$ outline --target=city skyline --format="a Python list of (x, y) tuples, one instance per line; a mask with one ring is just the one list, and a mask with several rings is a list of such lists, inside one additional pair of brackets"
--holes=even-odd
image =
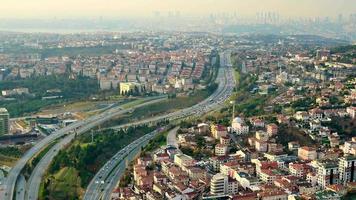
[(154, 13), (159, 14), (158, 16), (167, 16), (165, 14), (178, 12), (182, 16), (204, 16), (215, 13), (237, 13), (238, 16), (248, 16), (252, 17), (261, 12), (274, 12), (284, 17), (300, 18), (321, 17), (335, 17), (342, 13), (345, 17), (356, 12), (356, 6), (352, 0), (342, 0), (337, 2), (330, 0), (315, 0), (311, 1), (307, 0), (292, 0), (288, 1), (284, 0), (266, 0), (262, 2), (258, 0), (243, 1), (239, 0), (221, 0), (218, 2), (214, 0), (194, 0), (189, 2), (176, 0), (162, 1), (164, 0), (141, 0), (121, 1), (107, 0), (103, 1), (95, 0), (76, 0), (72, 1), (68, 0), (57, 1), (37, 0), (26, 1), (22, 0), (4, 0), (0, 9), (0, 18), (15, 19), (54, 18), (84, 18), (93, 17), (116, 18), (121, 17), (134, 18), (138, 18), (150, 16), (155, 16)]

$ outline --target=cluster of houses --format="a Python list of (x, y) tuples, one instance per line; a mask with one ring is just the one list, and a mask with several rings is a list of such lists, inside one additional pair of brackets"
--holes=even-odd
[[(194, 135), (202, 135), (205, 141), (205, 147), (211, 153), (208, 158), (200, 160), (195, 159), (191, 156), (184, 154), (181, 150), (171, 146), (163, 147), (143, 157), (138, 158), (133, 167), (133, 187), (119, 188), (115, 191), (113, 199), (179, 199), (183, 200), (196, 199), (214, 199), (218, 198), (242, 200), (258, 199), (265, 200), (278, 199), (282, 200), (297, 199), (339, 199), (347, 193), (356, 189), (356, 137), (337, 147), (324, 148), (313, 146), (302, 146), (296, 141), (289, 142), (287, 147), (276, 143), (276, 137), (279, 131), (279, 126), (274, 123), (267, 123), (263, 120), (256, 118), (250, 118), (248, 123), (238, 116), (232, 121), (232, 125), (228, 127), (218, 124), (201, 123), (193, 127), (184, 130), (176, 136), (180, 147), (188, 146), (197, 149)], [(234, 138), (240, 134), (254, 135), (248, 138), (248, 146), (242, 146)], [(233, 146), (240, 147), (235, 151), (230, 151)], [(279, 122), (283, 122), (284, 117), (279, 117)]]

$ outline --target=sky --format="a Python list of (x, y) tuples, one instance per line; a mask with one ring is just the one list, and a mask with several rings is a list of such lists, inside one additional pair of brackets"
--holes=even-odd
[(254, 16), (257, 12), (266, 11), (278, 12), (281, 16), (290, 17), (336, 16), (342, 12), (346, 16), (352, 13), (356, 13), (356, 0), (0, 0), (0, 18), (16, 19), (59, 18), (68, 18), (103, 17), (109, 18), (124, 17), (142, 17), (153, 16), (153, 13), (157, 11), (162, 14), (179, 11), (181, 15), (198, 16), (208, 15), (211, 13), (219, 13), (223, 12), (232, 13), (236, 12), (240, 15), (245, 16)]

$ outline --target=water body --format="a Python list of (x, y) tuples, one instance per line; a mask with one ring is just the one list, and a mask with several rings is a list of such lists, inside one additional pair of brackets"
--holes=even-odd
[(85, 33), (108, 32), (119, 32), (122, 30), (118, 29), (59, 29), (33, 28), (20, 28), (12, 29), (0, 28), (0, 32), (10, 32), (29, 33), (51, 33), (66, 34)]

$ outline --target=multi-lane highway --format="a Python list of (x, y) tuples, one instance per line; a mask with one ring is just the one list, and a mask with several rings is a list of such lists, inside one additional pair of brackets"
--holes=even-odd
[[(0, 197), (1, 200), (12, 200), (14, 195), (15, 187), (17, 181), (20, 174), (26, 163), (49, 144), (54, 141), (69, 134), (68, 138), (62, 142), (58, 142), (63, 145), (65, 141), (70, 142), (71, 137), (74, 137), (74, 132), (81, 133), (86, 131), (94, 127), (99, 125), (104, 122), (111, 119), (116, 116), (122, 114), (129, 112), (133, 109), (142, 106), (152, 103), (155, 103), (161, 101), (167, 97), (149, 98), (148, 102), (135, 106), (134, 106), (129, 109), (123, 109), (120, 107), (115, 107), (108, 110), (100, 114), (96, 115), (84, 120), (72, 124), (57, 131), (40, 141), (28, 151), (25, 154), (16, 164), (11, 170), (8, 175), (6, 179), (4, 191)], [(39, 162), (44, 164), (41, 166), (48, 166), (52, 158), (56, 155), (56, 151), (53, 149), (60, 147), (56, 144), (49, 152), (50, 156), (45, 155), (45, 157)], [(47, 168), (36, 168), (41, 171), (43, 171)], [(24, 195), (35, 199), (35, 196), (29, 195)], [(47, 162), (41, 162), (44, 158)], [(24, 190), (26, 189), (22, 188)]]
[(224, 102), (230, 97), (235, 86), (235, 81), (233, 76), (233, 72), (231, 67), (227, 67), (225, 68), (220, 68), (216, 81), (219, 85), (215, 92), (208, 98), (198, 104), (191, 107), (187, 108), (171, 113), (150, 118), (134, 122), (112, 127), (114, 129), (121, 129), (127, 127), (134, 126), (151, 123), (159, 121), (170, 120), (175, 120), (184, 118), (192, 116), (200, 116), (208, 112), (224, 105)]
[[(108, 110), (100, 114), (70, 125), (57, 131), (39, 142), (24, 155), (11, 170), (6, 180), (4, 196), (0, 197), (0, 199), (8, 200), (12, 200), (16, 183), (21, 172), (27, 162), (46, 146), (55, 140), (64, 137), (55, 145), (54, 145), (40, 161), (33, 171), (25, 189), (25, 199), (37, 200), (38, 195), (38, 191), (41, 180), (45, 171), (54, 157), (62, 147), (71, 142), (75, 135), (75, 133), (80, 134), (85, 132), (118, 115), (129, 112), (133, 109), (146, 105), (150, 103), (154, 103), (163, 100), (161, 99), (156, 99), (149, 102), (134, 106), (129, 109), (124, 109), (117, 107)], [(199, 116), (212, 110), (222, 106), (224, 102), (231, 96), (235, 84), (231, 67), (221, 67), (219, 70), (216, 81), (218, 83), (218, 87), (214, 93), (207, 99), (191, 107), (172, 113), (120, 126), (115, 128), (120, 128), (155, 122), (165, 120), (176, 120), (192, 116)], [(109, 181), (105, 182), (102, 190), (104, 192), (102, 196), (106, 199), (110, 197), (111, 192), (120, 176), (122, 169), (116, 168), (110, 177)], [(139, 144), (143, 145), (143, 143), (138, 142)]]
[[(60, 141), (48, 151), (44, 157), (40, 161), (33, 170), (29, 180), (27, 184), (25, 196), (25, 200), (37, 200), (38, 196), (39, 189), (42, 178), (46, 170), (49, 166), (54, 157), (57, 155), (58, 151), (71, 142), (74, 138), (76, 134), (70, 134)], [(159, 102), (166, 98), (161, 98), (153, 100), (148, 102), (137, 105), (127, 109), (120, 109), (119, 112), (109, 111), (102, 114), (105, 114), (91, 123), (87, 124), (84, 126), (77, 129), (76, 132), (78, 134), (84, 133), (97, 126), (109, 120), (118, 115), (123, 114), (129, 112), (133, 109), (143, 106)]]
[(22, 175), (20, 175), (17, 182), (17, 186), (18, 186), (16, 190), (16, 200), (23, 200), (25, 196), (25, 190), (24, 190), (26, 183), (25, 177)]
[[(116, 127), (114, 128), (121, 128), (163, 120), (174, 120), (183, 118), (191, 116), (199, 116), (212, 110), (218, 108), (231, 96), (235, 83), (232, 70), (230, 66), (218, 69), (219, 71), (216, 82), (219, 84), (217, 89), (209, 98), (194, 106), (186, 109), (165, 115), (152, 118)], [(100, 200), (98, 199), (110, 200), (111, 194), (125, 169), (125, 165), (123, 160), (128, 159), (128, 161), (131, 161), (135, 155), (125, 156), (121, 151), (117, 154), (104, 165), (92, 180), (88, 187), (83, 200)], [(143, 140), (138, 140), (128, 147), (135, 149), (135, 144), (142, 147), (145, 143), (141, 141)], [(139, 151), (136, 147), (136, 151), (131, 152), (137, 152)], [(111, 173), (104, 173), (109, 171)], [(128, 151), (126, 148), (124, 151)]]
[(118, 181), (117, 178), (120, 177), (126, 166), (126, 160), (130, 162), (141, 149), (141, 147), (145, 146), (151, 139), (159, 133), (166, 130), (164, 128), (160, 128), (148, 134), (147, 134), (136, 140), (122, 149), (111, 158), (98, 172), (92, 180), (88, 186), (87, 190), (84, 197), (84, 200), (97, 200), (103, 197), (104, 193), (102, 192), (109, 189), (107, 187), (111, 185), (110, 182), (114, 183)]

